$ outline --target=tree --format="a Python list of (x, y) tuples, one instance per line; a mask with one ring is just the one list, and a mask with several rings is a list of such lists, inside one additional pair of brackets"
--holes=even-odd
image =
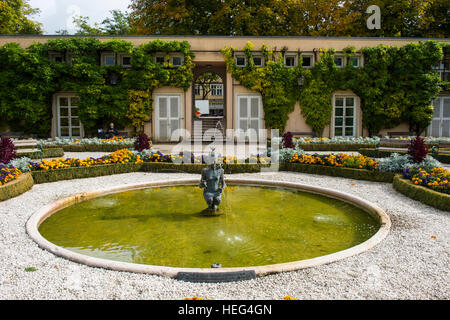
[[(126, 12), (122, 12), (119, 10), (111, 10), (110, 13), (112, 16), (105, 19), (100, 23), (95, 23), (92, 27), (89, 22), (89, 17), (85, 16), (76, 16), (73, 18), (73, 22), (76, 26), (75, 35), (121, 35), (130, 34), (129, 14)], [(68, 30), (64, 29), (56, 31), (56, 34), (63, 35), (69, 35)]]
[(39, 13), (39, 9), (34, 9), (28, 4), (28, 0), (0, 0), (0, 34), (42, 34), (42, 27), (41, 23), (35, 22), (28, 17)]
[[(446, 37), (450, 36), (449, 17), (449, 1), (443, 0), (318, 0), (212, 0), (208, 1), (196, 0), (131, 0), (130, 25), (135, 34), (221, 35), (274, 36), (401, 36)], [(370, 15), (365, 12), (370, 5), (378, 5), (381, 10), (381, 29), (369, 30), (366, 26), (366, 22)]]

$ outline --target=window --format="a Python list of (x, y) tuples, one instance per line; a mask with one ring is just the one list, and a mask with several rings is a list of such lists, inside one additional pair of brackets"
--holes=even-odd
[(240, 55), (235, 57), (236, 66), (239, 67), (245, 67), (246, 65), (246, 59), (244, 55)]
[(132, 66), (131, 63), (131, 56), (129, 55), (122, 55), (121, 58), (121, 63), (122, 67), (128, 67), (128, 68)]
[(196, 84), (194, 88), (194, 95), (196, 96), (200, 96), (201, 94), (201, 89), (200, 85)]
[(58, 125), (58, 137), (73, 138), (81, 137), (81, 124), (78, 115), (78, 106), (79, 98), (72, 96), (57, 96), (57, 103)]
[(171, 59), (173, 67), (174, 66), (181, 66), (183, 62), (183, 61), (182, 57), (178, 56), (173, 56)]
[(437, 71), (440, 76), (442, 81), (450, 81), (450, 58), (449, 56), (445, 56), (443, 60), (437, 65), (432, 68)]
[(302, 55), (302, 67), (306, 68), (310, 68), (313, 67), (313, 55)]
[(358, 57), (349, 57), (347, 62), (349, 66), (352, 66), (356, 68), (360, 66), (360, 58)]
[(210, 85), (211, 91), (211, 96), (222, 96), (223, 94), (223, 85), (221, 84), (212, 84)]
[(297, 64), (297, 55), (285, 55), (285, 66), (288, 67), (295, 67)]
[(55, 62), (61, 63), (59, 62), (64, 62), (64, 57), (62, 53), (50, 53), (49, 55), (49, 59)]
[(107, 66), (114, 66), (115, 64), (115, 55), (113, 53), (109, 53), (107, 54), (103, 54), (102, 57), (102, 65)]
[(255, 56), (251, 57), (253, 58), (254, 65), (258, 67), (262, 67), (263, 65), (263, 60), (262, 56)]
[(342, 68), (344, 67), (344, 57), (342, 56), (335, 56), (334, 59), (334, 61), (337, 67)]
[(165, 57), (162, 55), (159, 55), (155, 56), (155, 63), (158, 63), (163, 64), (165, 61)]
[(339, 137), (351, 137), (355, 136), (355, 96), (335, 96), (334, 103), (334, 136)]

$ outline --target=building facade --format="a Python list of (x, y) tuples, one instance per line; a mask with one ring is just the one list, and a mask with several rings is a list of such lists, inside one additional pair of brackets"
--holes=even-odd
[[(202, 129), (201, 134), (190, 138), (208, 140), (203, 134), (209, 129), (218, 128), (225, 133), (225, 129), (264, 129), (264, 115), (262, 98), (259, 93), (249, 90), (235, 80), (227, 70), (221, 50), (228, 45), (238, 49), (243, 48), (250, 41), (259, 49), (263, 44), (271, 48), (287, 48), (284, 54), (284, 63), (286, 68), (297, 66), (300, 60), (303, 68), (310, 68), (319, 61), (321, 49), (335, 48), (335, 62), (338, 67), (352, 66), (356, 68), (364, 66), (364, 57), (357, 52), (363, 47), (373, 47), (381, 44), (389, 46), (401, 46), (430, 39), (392, 38), (339, 38), (317, 37), (238, 37), (204, 36), (135, 36), (113, 37), (103, 36), (98, 38), (101, 42), (113, 39), (126, 40), (136, 46), (158, 39), (165, 41), (188, 41), (195, 56), (193, 73), (194, 79), (192, 85), (187, 91), (176, 87), (160, 87), (153, 91), (153, 113), (144, 124), (144, 130), (155, 142), (169, 142), (174, 131), (178, 129), (185, 129), (191, 133), (201, 124)], [(332, 100), (333, 110), (330, 125), (325, 128), (323, 137), (348, 137), (367, 136), (368, 132), (362, 127), (361, 99), (351, 90), (333, 91)], [(77, 105), (79, 98), (74, 92), (55, 92), (52, 101), (52, 137), (63, 137), (76, 138), (85, 136), (83, 125), (78, 118)], [(434, 115), (427, 134), (438, 137), (450, 137), (450, 92), (442, 91), (434, 101)], [(301, 106), (297, 101), (294, 111), (289, 114), (286, 130), (301, 136), (311, 136), (314, 132), (306, 123), (301, 113)], [(0, 45), (10, 42), (16, 42), (25, 48), (36, 42), (45, 42), (51, 39), (56, 39), (60, 36), (0, 36)], [(117, 65), (127, 68), (132, 68), (130, 55), (115, 54), (111, 52), (102, 52), (100, 60), (102, 65)], [(450, 77), (450, 56), (445, 56), (442, 62), (436, 68), (442, 79), (448, 81)], [(403, 123), (394, 128), (381, 130), (380, 135), (409, 135), (408, 124)], [(56, 60), (67, 59), (67, 63), (72, 63), (70, 54), (63, 57), (59, 52), (49, 52), (49, 57)], [(246, 66), (246, 56), (237, 52), (235, 58), (236, 66)], [(183, 61), (182, 55), (174, 54), (170, 58), (173, 66), (181, 65)], [(356, 55), (348, 59), (342, 50), (349, 46), (355, 47)], [(264, 65), (264, 57), (255, 56), (252, 61), (257, 65)], [(435, 39), (441, 42), (450, 43), (450, 39)], [(164, 58), (156, 56), (156, 61)], [(127, 132), (133, 130), (126, 127)]]

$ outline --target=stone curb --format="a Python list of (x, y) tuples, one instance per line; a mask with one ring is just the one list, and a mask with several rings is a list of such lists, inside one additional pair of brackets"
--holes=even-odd
[(381, 242), (387, 235), (390, 229), (391, 223), (389, 216), (379, 207), (361, 198), (337, 191), (324, 188), (295, 183), (254, 179), (227, 178), (226, 183), (244, 185), (275, 186), (299, 190), (323, 195), (353, 204), (365, 210), (380, 222), (380, 228), (375, 235), (359, 245), (334, 253), (310, 259), (278, 264), (259, 266), (224, 268), (183, 268), (138, 264), (97, 258), (77, 253), (58, 246), (45, 239), (38, 231), (40, 224), (47, 218), (61, 209), (81, 201), (105, 195), (131, 190), (152, 187), (160, 187), (176, 185), (190, 185), (199, 183), (199, 179), (181, 179), (165, 181), (159, 181), (140, 184), (118, 186), (118, 187), (83, 193), (67, 197), (42, 207), (30, 217), (26, 224), (27, 233), (40, 247), (51, 252), (56, 255), (73, 261), (91, 266), (121, 271), (151, 274), (175, 278), (179, 272), (214, 273), (220, 272), (253, 271), (259, 276), (282, 272), (293, 271), (326, 264), (359, 254), (372, 248)]

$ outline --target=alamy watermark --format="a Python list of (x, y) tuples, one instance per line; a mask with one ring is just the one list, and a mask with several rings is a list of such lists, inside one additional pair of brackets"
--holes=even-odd
[(367, 20), (366, 24), (368, 29), (371, 30), (377, 29), (377, 30), (381, 29), (381, 10), (379, 6), (375, 5), (372, 5), (367, 8), (366, 12), (367, 14), (371, 14)]

